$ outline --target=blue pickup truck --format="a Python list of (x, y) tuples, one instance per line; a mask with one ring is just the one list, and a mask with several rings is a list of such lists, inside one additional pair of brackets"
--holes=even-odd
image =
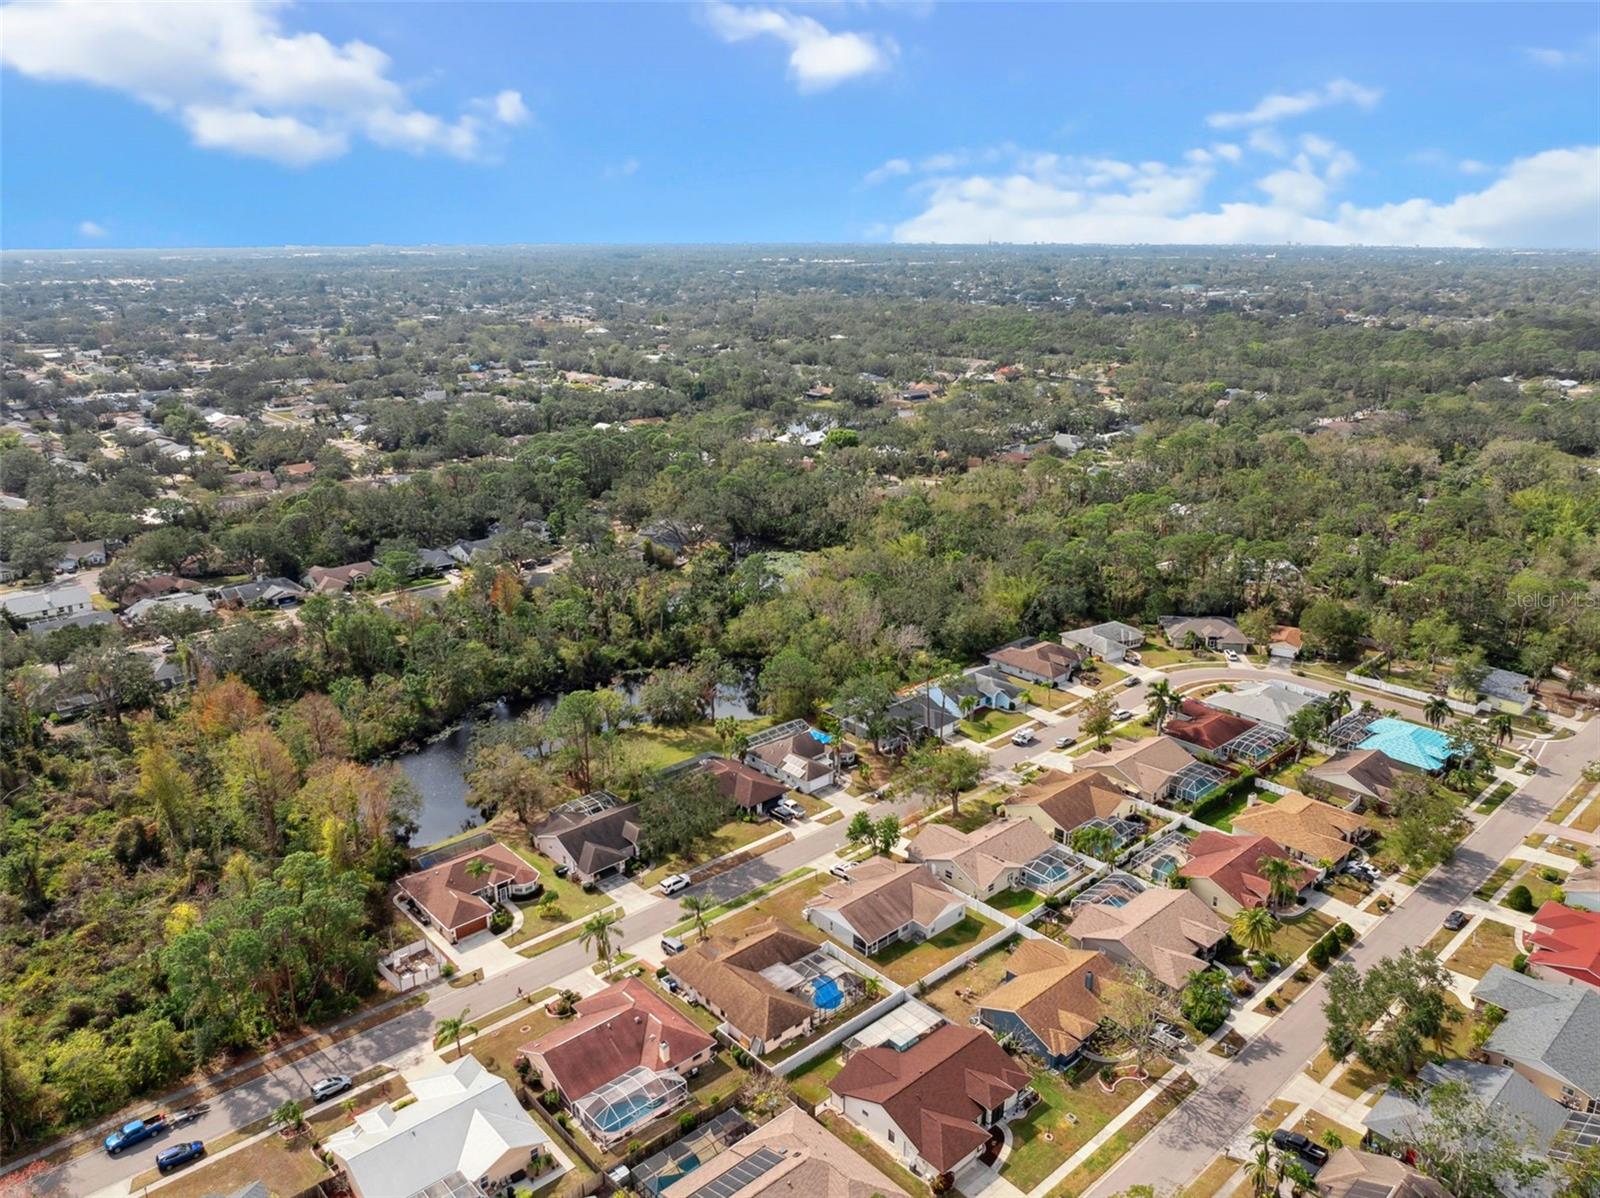
[(162, 1133), (168, 1129), (167, 1115), (158, 1114), (128, 1122), (104, 1139), (104, 1146), (109, 1155), (115, 1156), (124, 1150)]

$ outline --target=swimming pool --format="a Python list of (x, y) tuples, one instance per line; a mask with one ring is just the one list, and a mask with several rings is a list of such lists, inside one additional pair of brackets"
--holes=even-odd
[(836, 1009), (842, 1004), (844, 996), (843, 991), (838, 982), (830, 977), (821, 977), (814, 982), (812, 988), (812, 1000), (817, 1009), (830, 1011)]
[(608, 1103), (594, 1118), (595, 1127), (604, 1135), (612, 1135), (625, 1129), (644, 1119), (661, 1104), (660, 1099), (646, 1094), (636, 1094)]
[(1150, 868), (1151, 875), (1154, 880), (1165, 882), (1180, 868), (1178, 861), (1172, 856), (1163, 856), (1155, 861)]

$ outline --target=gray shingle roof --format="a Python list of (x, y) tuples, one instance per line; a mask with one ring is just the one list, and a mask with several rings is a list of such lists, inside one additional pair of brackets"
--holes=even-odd
[[(1424, 1065), (1418, 1078), (1428, 1089), (1448, 1082), (1463, 1083), (1476, 1099), (1500, 1117), (1512, 1122), (1534, 1154), (1544, 1153), (1565, 1124), (1568, 1111), (1511, 1068), (1456, 1059), (1439, 1065)], [(1363, 1122), (1367, 1128), (1391, 1142), (1409, 1142), (1428, 1119), (1426, 1097), (1419, 1103), (1393, 1087), (1386, 1090)]]
[(1591, 1096), (1600, 1095), (1600, 992), (1581, 984), (1552, 983), (1523, 975), (1495, 964), (1472, 992), (1475, 1000), (1488, 1002), (1508, 1012), (1485, 1046), (1489, 1050), (1558, 1078)]

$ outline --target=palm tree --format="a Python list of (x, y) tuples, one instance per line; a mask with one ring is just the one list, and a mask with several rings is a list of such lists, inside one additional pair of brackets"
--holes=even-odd
[(1423, 714), (1426, 721), (1430, 726), (1436, 729), (1443, 725), (1451, 716), (1452, 709), (1443, 697), (1435, 696), (1428, 701), (1423, 710)]
[(708, 897), (690, 895), (682, 899), (680, 905), (682, 910), (693, 918), (695, 928), (703, 940), (708, 934), (709, 923), (708, 914), (714, 904)]
[(1072, 843), (1071, 847), (1076, 851), (1101, 861), (1110, 861), (1116, 850), (1116, 833), (1109, 827), (1103, 824), (1091, 824), (1074, 829), (1071, 839)]
[(1510, 740), (1514, 733), (1515, 727), (1514, 718), (1508, 713), (1502, 712), (1491, 716), (1487, 722), (1489, 730), (1493, 735), (1495, 747), (1501, 748)]
[(579, 939), (584, 947), (593, 947), (596, 952), (598, 961), (605, 966), (609, 966), (615, 946), (613, 941), (614, 937), (620, 938), (621, 932), (619, 925), (621, 916), (614, 911), (603, 911), (595, 914), (584, 924)]
[(1254, 1154), (1247, 1166), (1247, 1179), (1256, 1198), (1260, 1198), (1270, 1190), (1274, 1191), (1271, 1146), (1271, 1130), (1257, 1130), (1251, 1134), (1251, 1141), (1255, 1149)]
[(1268, 857), (1258, 863), (1259, 874), (1269, 884), (1269, 900), (1275, 906), (1281, 908), (1292, 902), (1299, 889), (1301, 869), (1295, 862), (1283, 857)]
[(475, 858), (465, 866), (465, 872), (475, 880), (480, 881), (492, 872), (493, 867), (487, 859), (481, 856)]
[(271, 1117), (272, 1124), (284, 1128), (293, 1133), (298, 1134), (305, 1124), (304, 1115), (304, 1107), (299, 1101), (291, 1099), (281, 1104), (273, 1113)]
[(1330, 724), (1337, 722), (1343, 716), (1352, 710), (1353, 705), (1351, 691), (1340, 689), (1329, 693), (1324, 703), (1331, 714)]
[(459, 1058), (462, 1052), (461, 1041), (463, 1037), (475, 1034), (479, 1029), (467, 1019), (471, 1008), (464, 1008), (457, 1016), (441, 1018), (436, 1025), (434, 1041), (435, 1047), (446, 1041), (453, 1041)]
[(1163, 678), (1151, 684), (1147, 690), (1148, 703), (1154, 719), (1155, 727), (1158, 733), (1162, 730), (1165, 720), (1172, 710), (1177, 707), (1179, 700), (1168, 681)]
[(1235, 941), (1246, 948), (1259, 952), (1266, 951), (1280, 926), (1269, 910), (1263, 907), (1243, 908), (1233, 916), (1230, 927), (1230, 934)]

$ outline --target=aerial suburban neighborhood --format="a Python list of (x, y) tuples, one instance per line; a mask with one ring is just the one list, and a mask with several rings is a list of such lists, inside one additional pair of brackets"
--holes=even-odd
[(1600, 1198), (1600, 12), (1593, 4), (884, 4), (77, 2), (0, 2), (0, 660), (0, 1198)]

